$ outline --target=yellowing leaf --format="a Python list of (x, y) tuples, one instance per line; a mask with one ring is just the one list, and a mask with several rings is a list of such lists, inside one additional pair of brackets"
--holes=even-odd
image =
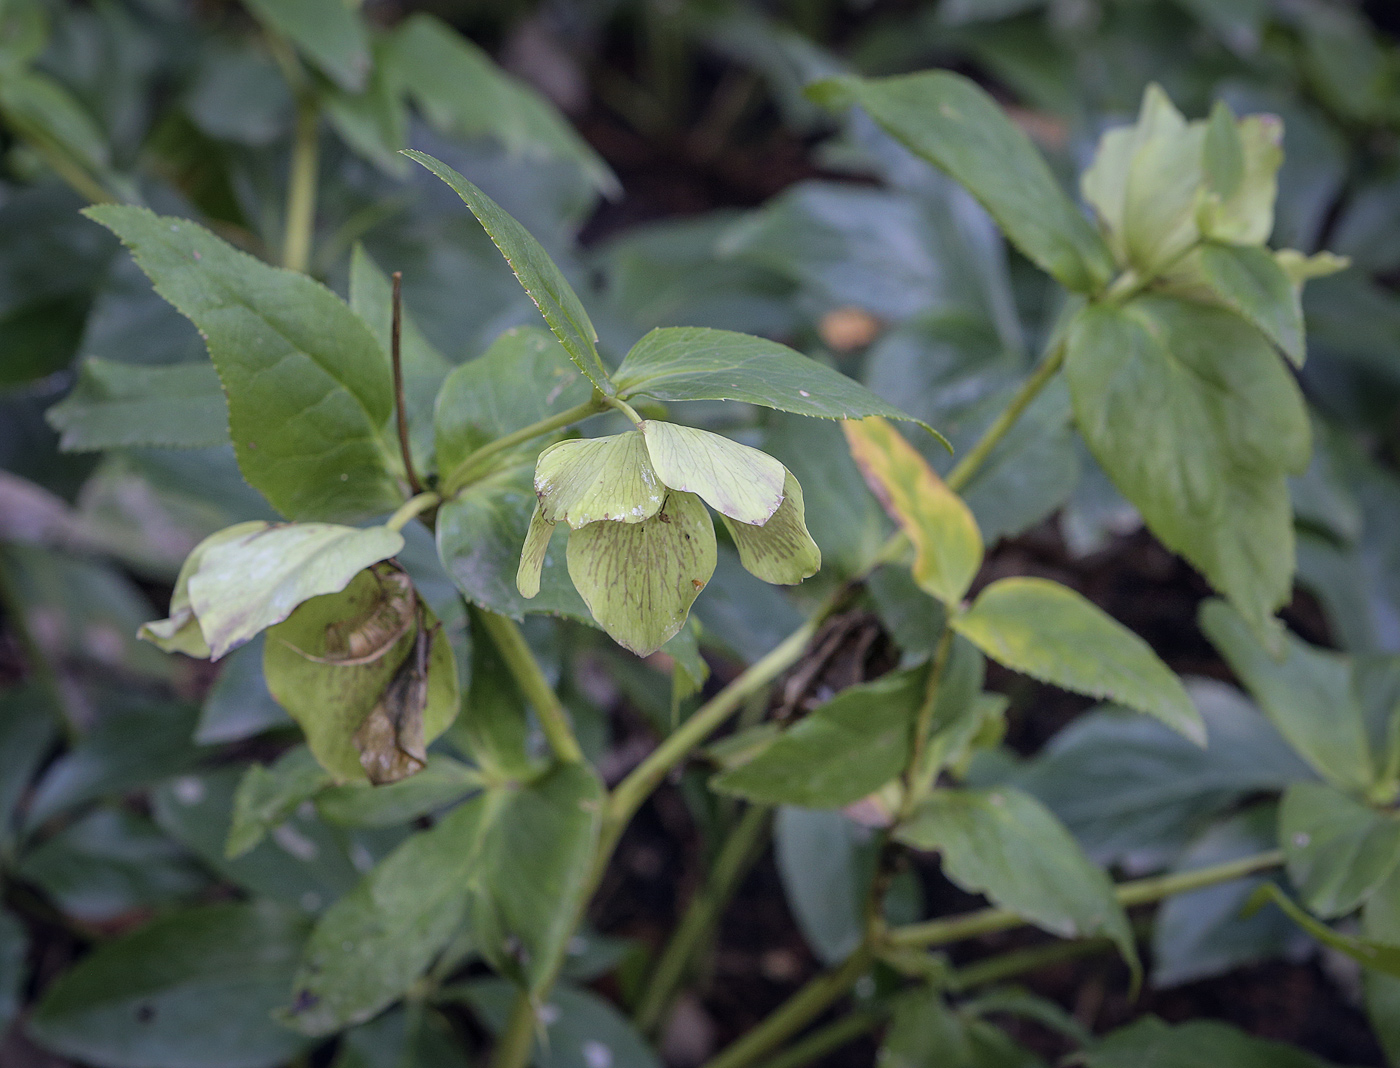
[(791, 473), (785, 471), (783, 500), (771, 517), (761, 527), (735, 522), (726, 515), (721, 517), (733, 539), (744, 567), (754, 575), (770, 583), (791, 585), (815, 574), (821, 567), (821, 552), (805, 525), (805, 507), (801, 486)]
[(403, 535), (386, 527), (359, 529), (331, 524), (262, 525), (207, 547), (188, 584), (190, 602), (215, 660), (288, 616), (298, 605), (312, 597), (341, 591), (360, 572), (402, 550)]
[(695, 493), (719, 512), (742, 523), (756, 525), (765, 523), (774, 513), (783, 499), (786, 470), (779, 461), (758, 450), (703, 430), (661, 421), (647, 420), (640, 425), (652, 466), (663, 484), (673, 490)]
[(709, 581), (716, 565), (716, 543), (711, 518), (700, 498), (690, 493), (670, 492), (659, 512), (640, 523), (596, 522), (570, 533), (566, 559), (571, 579), (599, 625), (620, 644), (643, 657), (655, 651), (680, 630), (697, 595)]
[(908, 535), (915, 548), (913, 575), (920, 587), (951, 606), (957, 604), (968, 589), (982, 561), (983, 546), (977, 525), (967, 505), (942, 482), (920, 455), (891, 424), (878, 416), (859, 421), (847, 421), (842, 424), (853, 456), (877, 498)]
[(550, 522), (566, 522), (575, 530), (597, 521), (619, 521), (626, 524), (637, 524), (657, 514), (666, 492), (650, 463), (642, 435), (634, 430), (618, 435), (560, 442), (539, 454), (534, 485), (540, 499), (542, 518)]

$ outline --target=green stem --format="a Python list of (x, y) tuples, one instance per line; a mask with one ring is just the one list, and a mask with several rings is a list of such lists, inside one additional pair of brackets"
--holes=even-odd
[(781, 1053), (765, 1061), (763, 1068), (800, 1068), (872, 1030), (889, 1016), (888, 1010), (868, 1009), (854, 1012), (816, 1030)]
[[(1171, 896), (1234, 880), (1283, 865), (1283, 851), (1272, 850), (1218, 865), (1123, 883), (1116, 888), (1116, 899), (1125, 907), (1155, 902)], [(981, 935), (1015, 928), (1026, 923), (1018, 914), (1002, 908), (989, 908), (962, 915), (894, 928), (887, 933), (886, 940), (890, 945), (934, 947)]]
[(749, 695), (766, 686), (800, 657), (818, 627), (820, 612), (799, 627), (780, 644), (746, 670), (692, 715), (618, 785), (611, 796), (605, 816), (602, 855), (604, 863), (622, 830), (650, 794), (670, 771), (738, 709)]
[(1003, 981), (1009, 978), (1054, 964), (1112, 950), (1115, 944), (1108, 938), (1090, 939), (1055, 943), (1000, 954), (953, 971), (946, 982), (950, 990), (958, 992)]
[(527, 992), (521, 991), (516, 995), (506, 1027), (497, 1038), (491, 1061), (492, 1068), (523, 1068), (527, 1064), (534, 1040), (536, 1027), (534, 1008)]
[(620, 397), (614, 396), (608, 396), (604, 398), (606, 405), (624, 414), (639, 430), (643, 420), (633, 407)]
[(534, 708), (545, 736), (556, 758), (565, 763), (580, 763), (584, 759), (562, 703), (543, 674), (518, 625), (508, 617), (483, 609), (473, 617), (484, 626), (524, 695)]
[(863, 943), (839, 968), (820, 974), (805, 985), (757, 1027), (732, 1044), (706, 1064), (703, 1068), (742, 1068), (774, 1048), (817, 1016), (846, 993), (869, 968), (873, 958), (871, 948)]
[(319, 107), (313, 95), (308, 92), (303, 94), (298, 104), (286, 203), (283, 265), (288, 269), (304, 273), (309, 266), (314, 227), (317, 188)]
[(54, 144), (39, 130), (31, 129), (27, 123), (21, 124), (12, 122), (12, 127), (60, 178), (79, 195), (94, 204), (117, 203), (121, 200), (109, 191), (80, 164), (71, 158), (62, 147)]
[(1060, 340), (1023, 385), (1006, 408), (983, 434), (978, 441), (951, 470), (945, 480), (946, 485), (955, 493), (961, 491), (1025, 410), (1062, 366), (1066, 353), (1066, 344)]
[(768, 806), (751, 805), (728, 835), (710, 872), (706, 884), (695, 894), (651, 975), (635, 1015), (636, 1026), (645, 1034), (653, 1034), (662, 1022), (675, 992), (689, 968), (699, 946), (713, 928), (721, 912), (756, 857), (765, 836), (771, 810)]
[(401, 531), (406, 524), (417, 516), (441, 503), (441, 499), (437, 493), (429, 491), (417, 494), (402, 505), (396, 511), (386, 522), (385, 526), (392, 530)]
[(532, 439), (569, 425), (606, 410), (607, 406), (600, 394), (595, 394), (589, 401), (496, 439), (471, 453), (460, 462), (443, 482), (443, 495), (449, 499), (469, 483), (484, 461), (500, 453)]
[(951, 646), (952, 629), (950, 620), (945, 625), (935, 650), (924, 697), (916, 718), (909, 762), (905, 774), (905, 796), (900, 808), (900, 820), (906, 819), (930, 788), (934, 777), (925, 767), (928, 741), (940, 686)]

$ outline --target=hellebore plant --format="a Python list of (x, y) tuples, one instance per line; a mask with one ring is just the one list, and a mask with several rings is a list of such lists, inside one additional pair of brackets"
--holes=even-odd
[[(1015, 247), (1069, 292), (1042, 358), (942, 478), (940, 444), (897, 407), (825, 365), (771, 340), (710, 328), (653, 329), (611, 369), (579, 295), (532, 235), (471, 182), (430, 155), (406, 153), (455, 190), (502, 253), (549, 328), (508, 330), (482, 355), (453, 369), (410, 328), (396, 290), (361, 249), (352, 258), (349, 303), (303, 274), (265, 265), (192, 223), (110, 203), (88, 211), (126, 243), (159, 292), (201, 329), (228, 408), (230, 442), (244, 476), (287, 521), (238, 523), (202, 541), (183, 564), (167, 617), (141, 633), (164, 650), (217, 660), (262, 635), (262, 677), (307, 739), (272, 766), (252, 768), (237, 790), (227, 858), (242, 856), (306, 802), (333, 796), (424, 819), (312, 923), (278, 1019), (309, 1040), (365, 1025), (402, 999), (414, 1008), (464, 1001), (495, 1031), (494, 1068), (529, 1064), (580, 923), (621, 835), (648, 796), (744, 706), (761, 713), (774, 680), (820, 670), (826, 654), (808, 648), (827, 618), (856, 602), (881, 567), (908, 611), (899, 669), (851, 686), (792, 721), (753, 723), (706, 751), (708, 790), (749, 804), (635, 1008), (638, 1029), (656, 1033), (700, 942), (777, 805), (794, 820), (858, 810), (880, 827), (848, 933), (825, 972), (709, 1064), (713, 1068), (773, 1064), (774, 1052), (880, 965), (869, 1006), (831, 1026), (850, 1037), (894, 1017), (884, 1044), (892, 1064), (929, 1063), (926, 1029), (985, 1040), (988, 1026), (948, 1000), (1028, 966), (1016, 954), (957, 972), (929, 948), (1028, 922), (1074, 942), (1074, 953), (1114, 946), (1137, 980), (1142, 965), (1125, 908), (1287, 866), (1307, 907), (1327, 919), (1363, 909), (1363, 936), (1335, 933), (1276, 889), (1284, 908), (1387, 980), (1400, 973), (1377, 877), (1320, 888), (1308, 842), (1341, 824), (1386, 845), (1373, 873), (1400, 865), (1391, 805), (1400, 788), (1400, 728), (1385, 755), (1352, 760), (1291, 715), (1277, 665), (1324, 664), (1349, 716), (1358, 702), (1342, 667), (1287, 637), (1274, 614), (1293, 591), (1293, 520), (1287, 478), (1306, 469), (1312, 448), (1307, 411), (1289, 365), (1305, 358), (1299, 287), (1343, 261), (1268, 249), (1281, 148), (1278, 120), (1215, 109), (1207, 121), (1187, 122), (1154, 86), (1135, 125), (1107, 132), (1081, 186), (1097, 225), (1062, 191), (1033, 145), (984, 92), (958, 75), (936, 72), (885, 79), (833, 78), (810, 87), (812, 99), (835, 108), (859, 104), (884, 130), (968, 189)], [(1075, 426), (1099, 464), (1163, 543), (1193, 563), (1225, 598), (1206, 609), (1206, 626), (1295, 750), (1325, 778), (1290, 793), (1281, 848), (1116, 887), (1048, 807), (1008, 773), (971, 772), (1005, 735), (1007, 698), (984, 689), (986, 661), (1154, 718), (1191, 754), (1208, 744), (1206, 716), (1146, 643), (1071, 589), (1039, 578), (1006, 576), (978, 587), (984, 526), (964, 495), (1052, 381), (1066, 388)], [(707, 698), (695, 696), (707, 671), (689, 615), (723, 553), (708, 509), (715, 510), (741, 566), (769, 584), (797, 585), (823, 566), (797, 478), (773, 456), (709, 430), (637, 414), (688, 401), (733, 402), (841, 423), (852, 460), (898, 531), (846, 563), (798, 628)], [(596, 626), (633, 654), (670, 653), (676, 714), (654, 750), (610, 789), (588, 759), (564, 704), (518, 623), (529, 612)], [(938, 853), (945, 876), (992, 907), (964, 916), (896, 924), (886, 904), (904, 849)], [(633, 429), (605, 436), (567, 436), (591, 418), (622, 413)], [(433, 405), (405, 389), (406, 376), (437, 390)]]

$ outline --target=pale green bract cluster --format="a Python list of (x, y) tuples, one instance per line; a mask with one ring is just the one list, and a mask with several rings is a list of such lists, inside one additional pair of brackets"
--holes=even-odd
[(561, 441), (540, 454), (533, 480), (538, 499), (521, 554), (516, 586), (527, 599), (538, 595), (542, 571), (555, 526), (564, 522), (570, 530), (566, 559), (570, 577), (598, 624), (618, 643), (642, 656), (656, 651), (683, 627), (692, 604), (716, 567), (716, 538), (706, 504), (719, 512), (746, 569), (772, 584), (796, 584), (820, 568), (820, 551), (807, 530), (801, 487), (785, 466), (767, 454), (714, 433), (658, 420), (643, 420), (636, 430), (612, 436)]
[[(1119, 267), (1139, 279), (1158, 279), (1158, 288), (1203, 303), (1219, 303), (1202, 262), (1204, 251), (1212, 242), (1235, 246), (1263, 246), (1273, 230), (1278, 171), (1283, 160), (1283, 127), (1276, 115), (1258, 114), (1236, 119), (1226, 104), (1218, 101), (1208, 120), (1187, 121), (1161, 88), (1153, 84), (1145, 92), (1136, 124), (1111, 129), (1101, 138), (1093, 164), (1081, 176), (1081, 191), (1099, 219), (1105, 239)], [(1346, 260), (1326, 252), (1309, 257), (1295, 250), (1279, 250), (1273, 257), (1294, 285), (1344, 268)]]

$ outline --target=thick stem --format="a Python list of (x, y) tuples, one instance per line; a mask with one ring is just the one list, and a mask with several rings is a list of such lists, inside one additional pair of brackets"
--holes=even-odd
[(313, 237), (318, 175), (319, 123), (319, 107), (313, 95), (307, 91), (299, 101), (286, 200), (283, 265), (289, 269), (304, 273), (309, 265)]
[(817, 628), (820, 614), (807, 621), (767, 654), (748, 668), (711, 700), (704, 704), (623, 780), (612, 793), (605, 818), (602, 857), (607, 858), (620, 833), (648, 796), (663, 780), (667, 774), (741, 706), (747, 697), (768, 684), (800, 657)]
[(955, 494), (965, 487), (993, 450), (1063, 364), (1066, 353), (1065, 343), (1060, 340), (1024, 383), (1003, 412), (988, 428), (977, 442), (951, 470), (944, 481)]
[(685, 977), (698, 948), (713, 928), (720, 914), (755, 858), (764, 839), (771, 810), (767, 806), (753, 805), (748, 808), (726, 838), (705, 885), (695, 894), (651, 975), (635, 1015), (636, 1026), (644, 1033), (653, 1034), (662, 1022), (676, 990)]
[(765, 1061), (763, 1068), (800, 1068), (872, 1030), (883, 1022), (889, 1015), (887, 1010), (873, 1008), (854, 1012), (818, 1029), (777, 1055)]
[(402, 271), (395, 271), (392, 275), (391, 341), (391, 360), (396, 413), (396, 419), (401, 455), (410, 492), (415, 495), (422, 493), (422, 486), (414, 468), (409, 437), (409, 425), (406, 409), (401, 350), (402, 320)]
[(518, 625), (508, 617), (483, 609), (475, 618), (482, 622), (524, 695), (534, 708), (547, 741), (557, 759), (565, 763), (580, 763), (584, 759), (562, 703), (543, 674)]
[[(1273, 850), (1218, 865), (1123, 883), (1116, 888), (1117, 900), (1125, 907), (1155, 902), (1167, 897), (1238, 879), (1283, 865), (1283, 851)], [(888, 943), (897, 946), (915, 946), (934, 947), (981, 935), (1014, 928), (1027, 923), (1018, 914), (1002, 908), (989, 908), (970, 913), (891, 929), (886, 936)]]
[(607, 406), (599, 393), (588, 401), (497, 439), (471, 453), (459, 463), (443, 482), (443, 496), (449, 499), (469, 483), (484, 461), (502, 452), (535, 438), (559, 429), (606, 410)]
[(402, 530), (407, 523), (417, 516), (427, 511), (441, 503), (439, 495), (433, 492), (421, 492), (399, 507), (395, 512), (386, 522), (386, 527), (393, 530)]
[(703, 1068), (742, 1068), (772, 1049), (803, 1027), (846, 993), (869, 968), (874, 956), (869, 946), (863, 944), (837, 969), (823, 973), (811, 980), (760, 1025), (735, 1042), (706, 1064)]
[(497, 1038), (491, 1061), (492, 1068), (523, 1068), (527, 1064), (533, 1045), (536, 1027), (534, 1008), (527, 993), (521, 990), (516, 996), (505, 1028)]

